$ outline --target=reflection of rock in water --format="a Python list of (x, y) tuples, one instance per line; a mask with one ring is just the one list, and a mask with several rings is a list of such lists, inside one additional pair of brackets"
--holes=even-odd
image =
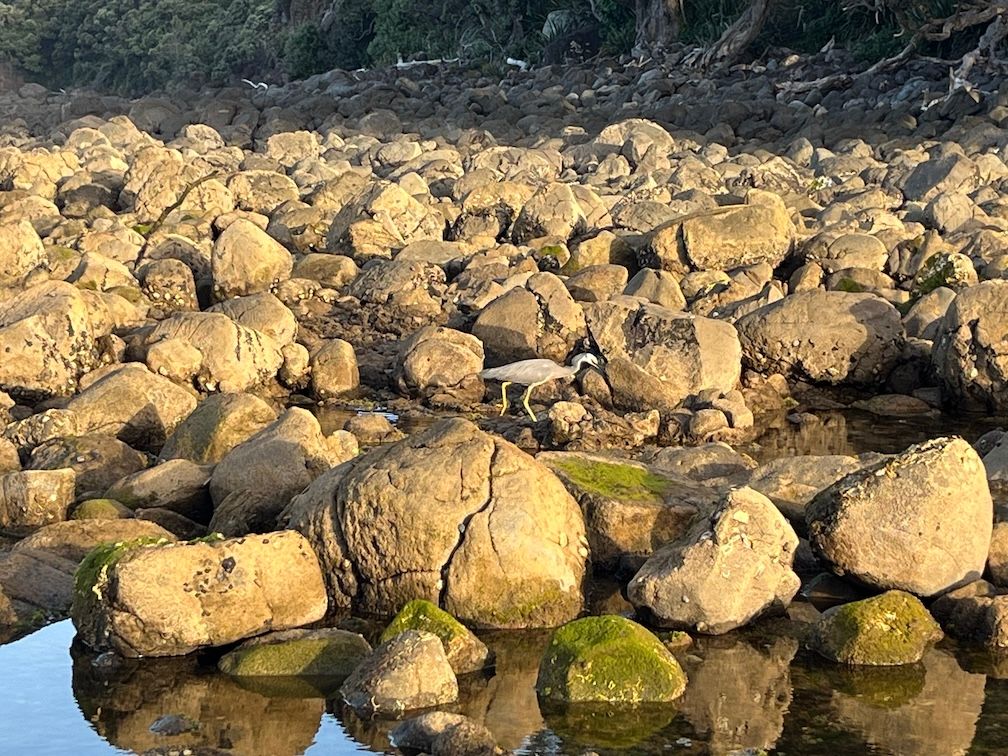
[(667, 703), (630, 707), (608, 706), (604, 704), (579, 704), (547, 711), (546, 720), (552, 731), (563, 740), (569, 751), (575, 746), (596, 749), (624, 750), (636, 747), (642, 750), (644, 742), (671, 724), (678, 714), (676, 703)]
[[(535, 691), (539, 662), (550, 636), (549, 632), (493, 632), (479, 636), (496, 655), (496, 668), (491, 675), (478, 673), (459, 677), (459, 702), (439, 709), (462, 714), (488, 727), (500, 746), (509, 750), (517, 749), (527, 737), (545, 728)], [(353, 739), (376, 751), (387, 752), (390, 748), (388, 735), (398, 722), (390, 720), (363, 720), (338, 701), (331, 701), (330, 706)]]
[(895, 708), (892, 700), (881, 706), (878, 695), (859, 686), (857, 695), (837, 690), (833, 693), (831, 707), (841, 721), (860, 731), (868, 742), (886, 751), (906, 756), (966, 753), (974, 739), (977, 721), (984, 703), (986, 676), (965, 672), (948, 652), (932, 649), (924, 656), (925, 679), (919, 694)]
[[(322, 699), (271, 698), (241, 687), (225, 675), (199, 665), (194, 657), (159, 660), (122, 660), (110, 669), (97, 668), (92, 662), (95, 657), (74, 647), (72, 690), (84, 715), (103, 738), (116, 747), (138, 752), (156, 748), (194, 749), (219, 748), (235, 753), (256, 754), (299, 754), (311, 744), (320, 724), (324, 703)], [(199, 723), (199, 730), (170, 736), (150, 732), (151, 725), (166, 715), (177, 715)]]
[(550, 637), (550, 632), (525, 632), (521, 633), (492, 633), (480, 637), (496, 655), (495, 675), (468, 695), (462, 693), (462, 713), (483, 724), (491, 731), (501, 747), (510, 750), (518, 748), (526, 736), (543, 728), (544, 724), (535, 691), (535, 685), (540, 660)]
[(855, 456), (864, 449), (857, 448), (850, 440), (847, 418), (839, 412), (823, 412), (814, 416), (806, 415), (802, 417), (804, 421), (796, 424), (790, 421), (783, 415), (764, 418), (765, 430), (756, 441), (760, 450), (754, 454), (762, 461), (787, 456), (822, 455), (844, 455)]
[[(785, 716), (791, 703), (792, 691), (789, 666), (798, 649), (798, 641), (787, 637), (774, 638), (761, 645), (734, 636), (713, 638), (700, 638), (683, 663), (690, 681), (678, 707), (701, 737), (709, 743), (711, 753), (724, 753), (739, 749), (769, 749), (774, 747), (783, 730)], [(691, 661), (696, 655), (703, 661)]]

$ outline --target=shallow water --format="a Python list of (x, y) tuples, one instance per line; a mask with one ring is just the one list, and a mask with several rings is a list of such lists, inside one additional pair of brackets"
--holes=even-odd
[[(894, 669), (852, 671), (825, 664), (801, 649), (787, 627), (762, 627), (720, 638), (702, 639), (678, 655), (691, 680), (686, 692), (677, 704), (631, 714), (543, 716), (532, 689), (545, 634), (491, 635), (486, 638), (499, 657), (495, 676), (462, 679), (462, 701), (455, 709), (485, 723), (504, 746), (529, 754), (633, 753), (723, 754), (746, 748), (781, 754), (997, 754), (1008, 750), (1008, 675), (1008, 664), (943, 646), (929, 652), (922, 664)], [(156, 748), (212, 748), (238, 754), (344, 754), (385, 752), (391, 723), (365, 722), (342, 710), (337, 701), (291, 683), (269, 689), (237, 683), (193, 659), (134, 662), (114, 670), (103, 670), (91, 655), (69, 651), (74, 628), (63, 621), (0, 649), (0, 669), (7, 692), (0, 721), (0, 752), (7, 754), (103, 754), (146, 751)], [(154, 734), (150, 726), (169, 715), (184, 716), (197, 730), (176, 735)]]
[[(483, 638), (497, 654), (496, 674), (461, 679), (462, 697), (455, 709), (487, 725), (504, 747), (528, 754), (723, 754), (748, 749), (795, 755), (913, 754), (1008, 754), (1008, 660), (967, 652), (945, 642), (929, 653), (921, 664), (896, 669), (848, 670), (824, 662), (803, 650), (797, 636), (815, 612), (808, 604), (794, 604), (791, 620), (779, 620), (719, 638), (700, 638), (693, 647), (676, 652), (691, 682), (676, 705), (629, 713), (578, 712), (561, 715), (541, 712), (533, 690), (538, 664), (548, 633), (490, 634)], [(0, 708), (0, 754), (104, 754), (180, 748), (240, 754), (343, 754), (387, 752), (390, 723), (362, 721), (340, 705), (334, 680), (328, 686), (289, 679), (264, 686), (237, 682), (216, 672), (212, 657), (123, 662), (110, 668), (72, 644), (73, 628), (67, 620), (0, 648), (0, 674), (6, 693)], [(790, 454), (855, 454), (868, 451), (893, 452), (932, 436), (957, 433), (972, 441), (999, 423), (990, 417), (882, 419), (864, 412), (820, 412), (820, 422), (797, 426), (783, 420), (745, 450), (760, 460)], [(625, 611), (628, 607), (613, 586), (602, 586), (594, 599), (594, 613)], [(172, 735), (154, 733), (150, 727), (165, 717), (181, 717), (187, 731)]]

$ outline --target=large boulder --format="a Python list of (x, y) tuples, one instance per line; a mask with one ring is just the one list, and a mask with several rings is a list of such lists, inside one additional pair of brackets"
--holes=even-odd
[(351, 435), (341, 431), (330, 437), (324, 436), (314, 415), (302, 408), (290, 408), (276, 420), (230, 451), (216, 466), (210, 479), (210, 493), (215, 506), (210, 526), (212, 531), (236, 536), (251, 532), (264, 532), (274, 529), (277, 517), (290, 501), (320, 475), (356, 455), (356, 444)]
[(932, 364), (943, 388), (943, 396), (949, 403), (959, 405), (976, 405), (1000, 409), (1008, 407), (1008, 281), (998, 280), (984, 282), (960, 291), (952, 301), (938, 325), (932, 353)]
[(317, 558), (303, 537), (294, 532), (279, 532), (254, 537), (173, 545), (137, 542), (106, 544), (90, 553), (77, 572), (72, 617), (82, 640), (95, 650), (112, 650), (127, 657), (184, 655), (204, 647), (221, 646), (269, 631), (295, 628), (322, 619), (327, 609), (325, 588)]
[(800, 586), (799, 577), (791, 570), (798, 538), (789, 524), (766, 497), (747, 487), (727, 493), (721, 505), (710, 517), (700, 520), (687, 535), (656, 550), (629, 584), (628, 597), (635, 606), (649, 612), (661, 626), (693, 629), (706, 634), (720, 634), (741, 626), (761, 615), (786, 608)]
[(129, 363), (109, 370), (67, 403), (67, 409), (74, 412), (78, 420), (78, 429), (82, 432), (108, 433), (136, 448), (157, 451), (177, 425), (195, 409), (197, 402), (193, 393), (150, 371), (143, 365)]
[(854, 384), (869, 385), (884, 382), (901, 357), (903, 330), (899, 312), (888, 302), (872, 294), (814, 290), (796, 293), (762, 307), (736, 321), (746, 365), (763, 374), (778, 373), (801, 379), (831, 384)]
[(198, 464), (215, 464), (223, 459), (231, 450), (277, 419), (277, 412), (262, 399), (251, 394), (222, 393), (209, 396), (202, 400), (193, 412), (179, 424), (163, 446), (160, 455), (162, 459), (186, 459)]
[(176, 314), (159, 322), (146, 335), (141, 346), (150, 362), (150, 350), (161, 342), (169, 341), (182, 342), (197, 350), (199, 359), (188, 375), (204, 391), (241, 392), (260, 384), (276, 375), (283, 363), (280, 345), (266, 334), (238, 324), (222, 313), (200, 312), (185, 312)]
[(584, 304), (584, 309), (590, 335), (605, 357), (605, 369), (615, 404), (620, 408), (635, 411), (675, 408), (688, 396), (710, 388), (726, 393), (736, 388), (741, 374), (741, 347), (734, 327), (729, 323), (685, 314), (629, 298), (618, 298), (604, 302)]
[(569, 623), (554, 631), (540, 665), (536, 688), (540, 700), (550, 704), (603, 703), (613, 705), (636, 705), (672, 702), (681, 696), (687, 685), (686, 675), (670, 651), (647, 629), (621, 616), (585, 617)]
[(5, 356), (0, 362), (0, 389), (19, 397), (36, 398), (43, 396), (71, 394), (77, 387), (77, 379), (99, 363), (98, 339), (110, 334), (115, 324), (106, 307), (68, 283), (57, 281), (47, 281), (33, 286), (0, 304), (0, 352)]
[(969, 444), (958, 438), (939, 438), (911, 447), (902, 453), (848, 475), (817, 495), (807, 507), (806, 518), (811, 546), (838, 574), (846, 575), (880, 590), (899, 589), (927, 598), (979, 578), (984, 570), (992, 532), (993, 506), (982, 460)]
[(586, 334), (584, 314), (581, 305), (574, 301), (564, 284), (557, 276), (549, 273), (539, 273), (531, 276), (524, 287), (512, 288), (493, 300), (481, 311), (471, 331), (483, 344), (488, 365), (495, 366), (525, 359), (547, 358), (563, 364)]
[(211, 259), (214, 293), (219, 300), (266, 291), (278, 282), (289, 278), (293, 267), (293, 258), (287, 250), (252, 222), (244, 219), (236, 219), (223, 232), (215, 242)]
[(288, 509), (280, 520), (304, 533), (316, 548), (326, 575), (333, 607), (382, 616), (392, 616), (408, 601), (420, 597), (438, 605), (470, 627), (508, 628), (553, 626), (578, 615), (583, 606), (582, 588), (588, 553), (583, 519), (579, 507), (554, 474), (508, 442), (483, 432), (463, 419), (448, 419), (398, 443), (379, 448), (318, 478)]
[(477, 337), (448, 328), (428, 326), (420, 329), (402, 343), (399, 350), (396, 374), (396, 380), (400, 391), (408, 395), (419, 397), (434, 405), (478, 403), (484, 392), (483, 383), (478, 374), (484, 367), (484, 347)]

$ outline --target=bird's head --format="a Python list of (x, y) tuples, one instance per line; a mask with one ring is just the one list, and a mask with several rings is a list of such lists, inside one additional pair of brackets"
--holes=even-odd
[(602, 373), (602, 367), (599, 357), (591, 353), (581, 353), (572, 358), (571, 365), (577, 373), (586, 368), (593, 368)]

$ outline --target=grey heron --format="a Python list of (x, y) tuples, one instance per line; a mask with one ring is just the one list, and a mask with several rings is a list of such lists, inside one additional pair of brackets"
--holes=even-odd
[(481, 371), (479, 375), (482, 379), (502, 380), (501, 392), (502, 400), (501, 416), (508, 410), (507, 387), (513, 383), (528, 387), (523, 396), (523, 405), (533, 422), (537, 419), (528, 402), (533, 389), (549, 381), (561, 378), (572, 378), (586, 367), (602, 370), (598, 357), (589, 353), (582, 353), (573, 357), (570, 366), (562, 366), (549, 359), (528, 359)]

